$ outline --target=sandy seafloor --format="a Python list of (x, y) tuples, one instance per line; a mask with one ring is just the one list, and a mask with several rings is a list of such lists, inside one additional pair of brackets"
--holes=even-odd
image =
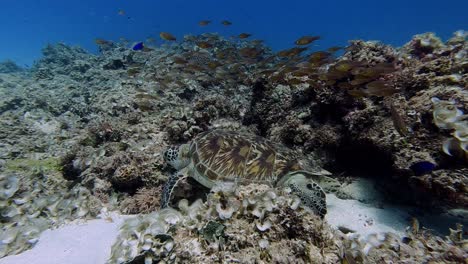
[[(111, 222), (107, 217), (88, 221), (78, 220), (53, 230), (47, 230), (42, 233), (38, 242), (32, 249), (17, 255), (10, 256), (0, 259), (0, 264), (63, 264), (106, 263), (110, 255), (111, 248), (119, 233), (119, 228), (124, 219), (132, 218), (134, 216), (122, 215), (115, 213), (111, 213)], [(407, 212), (413, 208), (384, 205), (379, 208), (354, 200), (345, 200), (338, 198), (333, 194), (329, 194), (327, 198), (328, 212), (325, 219), (333, 228), (346, 227), (356, 232), (352, 236), (360, 236), (364, 241), (370, 235), (377, 234), (379, 238), (383, 233), (390, 232), (403, 237), (409, 227), (410, 216)], [(427, 228), (435, 228), (439, 230), (447, 230), (454, 222), (462, 220), (452, 216), (427, 215), (420, 219), (428, 224)]]
[[(28, 263), (47, 264), (56, 264), (67, 263), (71, 264), (94, 263), (105, 263), (109, 256), (111, 247), (118, 235), (120, 225), (125, 217), (116, 214), (112, 216), (113, 222), (110, 222), (103, 219), (99, 219), (87, 221), (80, 221), (52, 230), (48, 230), (41, 234), (39, 241), (35, 247), (18, 255), (6, 257), (0, 260), (1, 264), (24, 264)], [(332, 194), (327, 197), (329, 211), (326, 217), (327, 222), (335, 227), (343, 226), (353, 230), (358, 234), (365, 237), (371, 234), (386, 232), (392, 232), (403, 236), (408, 225), (408, 217), (410, 216), (401, 209), (394, 208), (386, 209), (381, 209), (370, 206), (354, 200), (343, 200), (338, 198)]]

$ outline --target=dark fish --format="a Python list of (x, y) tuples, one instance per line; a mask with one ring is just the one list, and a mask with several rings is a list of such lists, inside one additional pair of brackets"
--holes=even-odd
[(247, 47), (240, 49), (239, 52), (241, 56), (251, 58), (255, 58), (262, 54), (263, 51), (262, 50), (255, 47)]
[(131, 48), (136, 51), (141, 50), (143, 50), (144, 46), (143, 42), (140, 42), (136, 44)]
[(95, 43), (98, 45), (109, 45), (113, 43), (110, 41), (98, 38), (96, 40), (95, 38)]
[(367, 84), (366, 83), (366, 88), (368, 88), (364, 90), (370, 95), (373, 96), (388, 96), (393, 94), (396, 93), (396, 90), (390, 82), (379, 80), (375, 81), (373, 81)]
[(220, 22), (222, 23), (220, 24), (223, 24), (225, 26), (233, 25), (232, 24), (230, 21), (224, 20)]
[(335, 46), (328, 48), (327, 51), (333, 53), (342, 49), (345, 49), (342, 47), (338, 46)]
[(351, 70), (357, 64), (353, 61), (343, 60), (334, 65), (334, 69), (335, 69), (342, 72), (347, 72)]
[(171, 34), (167, 32), (162, 32), (161, 31), (160, 36), (163, 40), (174, 41), (177, 39)]
[(198, 23), (200, 26), (206, 26), (212, 22), (209, 20), (203, 20)]
[(350, 84), (354, 86), (356, 86), (366, 83), (370, 82), (373, 79), (367, 78), (361, 77), (363, 78), (355, 78), (354, 80), (350, 81)]
[(292, 57), (298, 55), (304, 51), (308, 49), (306, 48), (296, 47), (285, 50), (282, 50), (277, 53), (278, 56), (281, 57)]
[(291, 72), (291, 75), (297, 77), (301, 77), (310, 75), (309, 74), (309, 72), (302, 70), (297, 70), (299, 71), (295, 71)]
[(347, 77), (348, 75), (348, 73), (344, 71), (341, 71), (331, 68), (327, 74), (326, 77), (327, 80), (339, 80)]
[(352, 89), (347, 91), (349, 95), (350, 95), (357, 98), (365, 97), (367, 94), (363, 91), (360, 89)]
[(332, 54), (328, 52), (324, 51), (319, 51), (311, 53), (309, 58), (309, 62), (314, 63), (318, 63), (323, 61), (329, 58)]
[(251, 36), (251, 34), (247, 33), (242, 33), (237, 36), (241, 39), (245, 39)]
[(94, 43), (96, 43), (96, 45), (98, 45), (100, 49), (105, 49), (111, 47), (112, 47), (113, 44), (112, 41), (107, 40), (103, 39), (96, 39), (95, 38)]
[(256, 40), (252, 40), (251, 43), (252, 44), (258, 46), (263, 44), (264, 42), (264, 40), (254, 39)]
[(189, 62), (183, 58), (179, 57), (174, 57), (173, 60), (174, 63), (179, 64), (185, 64)]
[(295, 41), (295, 44), (298, 45), (307, 45), (321, 38), (318, 36), (304, 36), (300, 38)]
[(213, 47), (213, 45), (208, 42), (204, 41), (200, 41), (202, 42), (197, 42), (196, 45), (201, 48), (205, 49)]
[(413, 163), (410, 167), (411, 170), (418, 176), (423, 175), (429, 173), (435, 169), (437, 165), (428, 161), (418, 161), (420, 162)]
[(216, 61), (210, 61), (210, 63), (209, 61), (207, 65), (208, 67), (208, 68), (212, 69), (216, 69), (218, 67), (222, 65), (218, 62)]

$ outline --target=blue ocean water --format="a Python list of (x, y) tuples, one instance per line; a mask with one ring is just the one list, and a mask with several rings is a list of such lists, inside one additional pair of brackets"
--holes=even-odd
[[(114, 40), (124, 37), (132, 41), (143, 41), (149, 37), (157, 39), (156, 46), (163, 42), (157, 37), (160, 31), (170, 32), (179, 38), (186, 34), (197, 34), (205, 32), (217, 32), (225, 36), (236, 35), (242, 32), (251, 33), (256, 38), (265, 40), (266, 44), (276, 50), (292, 46), (294, 40), (303, 35), (319, 35), (323, 38), (316, 44), (317, 48), (344, 45), (351, 39), (377, 40), (397, 46), (404, 44), (415, 34), (431, 31), (444, 39), (449, 38), (454, 31), (467, 28), (468, 24), (468, 0), (448, 0), (444, 1), (430, 0), (407, 1), (403, 0), (383, 1), (362, 0), (358, 1), (310, 1), (305, 0), (267, 1), (238, 0), (234, 1), (204, 0), (193, 1), (173, 0), (86, 0), (74, 1), (52, 0), (16, 0), (12, 1), (2, 1), (0, 11), (0, 61), (11, 59), (21, 65), (30, 65), (41, 56), (41, 49), (48, 43), (61, 42), (72, 45), (78, 45), (92, 52), (96, 52), (95, 38)], [(199, 20), (212, 20), (211, 24), (205, 27), (198, 26)], [(221, 25), (220, 21), (225, 19), (234, 23), (228, 27)]]

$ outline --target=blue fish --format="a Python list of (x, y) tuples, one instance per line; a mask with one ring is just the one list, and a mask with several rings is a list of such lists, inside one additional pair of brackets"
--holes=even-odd
[(138, 42), (140, 43), (135, 44), (132, 49), (136, 51), (138, 50), (142, 50), (144, 47), (143, 42)]
[(420, 162), (416, 162), (411, 165), (410, 168), (417, 176), (423, 175), (429, 173), (435, 169), (437, 165), (428, 161), (418, 161)]

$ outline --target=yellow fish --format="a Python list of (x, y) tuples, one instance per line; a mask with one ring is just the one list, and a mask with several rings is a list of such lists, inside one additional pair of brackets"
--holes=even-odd
[(174, 41), (176, 40), (176, 37), (175, 37), (171, 34), (167, 32), (162, 32), (161, 31), (160, 36), (163, 40)]

